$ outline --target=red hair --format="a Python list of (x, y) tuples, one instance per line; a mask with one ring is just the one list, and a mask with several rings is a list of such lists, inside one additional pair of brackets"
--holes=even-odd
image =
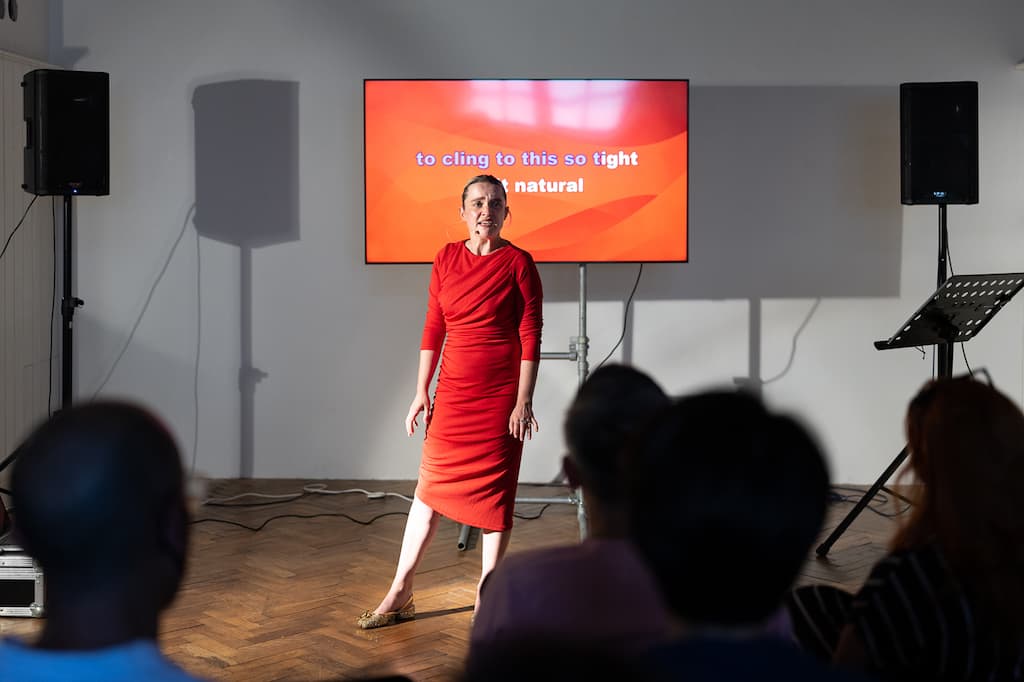
[(1020, 636), (1024, 635), (1024, 520), (1020, 507), (1024, 499), (1024, 413), (1010, 399), (992, 387), (966, 377), (928, 382), (910, 403), (905, 418), (911, 470), (921, 485), (918, 500), (910, 517), (891, 542), (894, 549), (910, 549), (936, 543), (962, 587), (993, 620), (995, 625)]

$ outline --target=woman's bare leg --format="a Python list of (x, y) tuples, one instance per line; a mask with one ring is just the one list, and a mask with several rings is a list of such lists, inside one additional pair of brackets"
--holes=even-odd
[(388, 593), (374, 612), (384, 613), (401, 609), (407, 602), (413, 591), (413, 582), (416, 570), (432, 540), (438, 527), (439, 515), (424, 503), (414, 496), (407, 520), (397, 567), (393, 581)]
[(508, 547), (511, 535), (511, 529), (504, 531), (482, 531), (481, 576), (478, 584), (474, 612), (479, 607), (480, 595), (480, 589), (484, 580), (502, 558)]

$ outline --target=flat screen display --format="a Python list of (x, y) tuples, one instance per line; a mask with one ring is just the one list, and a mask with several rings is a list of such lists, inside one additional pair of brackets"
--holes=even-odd
[(442, 245), (469, 237), (459, 214), (461, 192), (468, 179), (479, 174), (492, 174), (506, 185), (510, 214), (501, 235), (532, 254), (536, 262), (683, 262), (688, 260), (688, 80), (364, 80), (365, 257), (367, 263), (429, 263)]

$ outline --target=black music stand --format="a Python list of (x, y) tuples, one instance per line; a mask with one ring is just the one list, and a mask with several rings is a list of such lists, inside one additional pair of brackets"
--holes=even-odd
[[(877, 350), (936, 345), (939, 352), (938, 378), (949, 378), (952, 374), (953, 344), (965, 342), (975, 337), (994, 316), (1024, 285), (1024, 273), (1005, 273), (1001, 274), (960, 275), (947, 278), (937, 289), (891, 337), (874, 343)], [(834, 543), (868, 504), (908, 456), (908, 449), (905, 445), (894, 460), (823, 543), (816, 550), (818, 556), (824, 557)]]

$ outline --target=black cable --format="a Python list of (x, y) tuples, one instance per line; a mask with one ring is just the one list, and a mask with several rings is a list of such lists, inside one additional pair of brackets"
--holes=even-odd
[(552, 503), (545, 503), (535, 515), (531, 516), (527, 516), (517, 513), (512, 514), (514, 517), (523, 520), (534, 520), (539, 519), (551, 504)]
[(961, 342), (960, 346), (962, 351), (963, 358), (969, 374), (973, 376), (974, 372), (969, 363), (966, 353), (965, 347), (965, 343)]
[[(886, 512), (879, 509), (889, 503), (889, 497), (881, 492), (876, 493), (871, 502), (864, 508), (884, 518), (894, 518), (907, 512), (914, 505), (902, 496), (883, 487), (882, 489), (899, 498), (905, 502), (905, 506), (895, 512)], [(866, 491), (853, 487), (833, 485), (830, 493), (832, 502), (849, 503), (853, 504), (860, 500)], [(843, 495), (833, 491), (842, 490), (858, 493), (855, 495)]]
[(908, 504), (914, 504), (914, 501), (910, 498), (886, 486), (882, 486), (881, 489), (883, 491), (887, 494), (897, 498)]
[(57, 245), (57, 233), (56, 206), (55, 197), (51, 197), (52, 235), (53, 260), (51, 308), (48, 327), (49, 335), (48, 376), (48, 391), (47, 410), (48, 416), (52, 416), (53, 370), (54, 355), (53, 351), (54, 343), (54, 336), (53, 332), (57, 284), (57, 262), (58, 258)]
[[(994, 385), (990, 375), (987, 369), (981, 366), (979, 369), (970, 373), (970, 376), (976, 380), (983, 380), (989, 387), (994, 387)], [(977, 379), (975, 375), (981, 375), (981, 379)]]
[(32, 199), (29, 203), (22, 216), (8, 237), (2, 249), (0, 249), (0, 260), (6, 252), (13, 238), (23, 223), (33, 205), (38, 197), (38, 195), (33, 195)]
[[(283, 514), (270, 517), (258, 526), (250, 526), (231, 520), (212, 518), (203, 518), (192, 520), (191, 525), (207, 522), (220, 523), (236, 526), (255, 532), (262, 530), (271, 522), (278, 519), (289, 518), (309, 519), (323, 517), (341, 517), (361, 525), (369, 525), (381, 518), (394, 515), (408, 515), (408, 511), (397, 511), (380, 514), (367, 521), (362, 521), (344, 513), (325, 512), (310, 514)], [(315, 493), (303, 491), (285, 499), (278, 499), (254, 502), (204, 502), (203, 506), (225, 509), (236, 508), (253, 508), (292, 503), (301, 499), (313, 497)], [(514, 512), (513, 517), (523, 520), (535, 520), (540, 518), (552, 503), (544, 503), (536, 514), (530, 516)]]
[[(905, 502), (908, 506), (912, 506), (913, 502), (904, 496), (894, 492), (883, 486), (873, 497), (872, 503), (882, 507), (890, 503), (889, 494)], [(859, 500), (867, 491), (859, 488), (834, 485), (831, 490), (843, 490), (855, 493), (854, 495), (842, 495), (837, 493), (833, 493), (840, 501), (849, 502)]]
[(599, 369), (612, 356), (624, 339), (627, 329), (628, 316), (631, 308), (632, 301), (640, 281), (643, 270), (643, 262), (639, 267), (638, 273), (632, 289), (627, 299), (624, 312), (622, 333), (617, 341), (608, 354), (601, 362), (597, 364), (594, 370)]
[(876, 509), (869, 505), (867, 509), (880, 517), (892, 519), (898, 517), (904, 514), (913, 507), (909, 504), (895, 512), (886, 512)]
[[(830, 486), (832, 491), (846, 491), (855, 493), (854, 497), (858, 497), (860, 494), (868, 492), (866, 490), (853, 486), (834, 485)], [(883, 488), (875, 495), (874, 499), (882, 503), (888, 502), (887, 496), (880, 491), (885, 489)], [(845, 499), (848, 499), (852, 496), (845, 496), (839, 495)]]
[[(309, 519), (323, 517), (342, 517), (361, 525), (369, 525), (381, 518), (393, 515), (409, 515), (404, 511), (396, 511), (381, 514), (372, 518), (368, 521), (362, 521), (344, 513), (336, 513), (326, 512), (310, 514), (284, 514), (271, 517), (258, 526), (250, 526), (234, 521), (224, 519), (208, 518), (195, 519), (190, 523), (195, 524), (206, 522), (220, 523), (237, 526), (255, 532), (260, 531), (272, 521), (284, 518), (292, 518)], [(227, 503), (207, 502), (202, 506), (225, 508), (251, 508), (290, 503), (304, 498), (311, 497), (312, 493), (304, 492), (292, 498), (250, 503)], [(540, 519), (551, 503), (544, 503), (535, 515), (529, 516), (519, 513), (514, 513), (513, 516), (521, 520), (533, 520)]]
[(787, 363), (781, 372), (774, 376), (761, 382), (762, 385), (772, 383), (781, 379), (789, 372), (794, 362), (797, 349), (798, 339), (811, 320), (822, 299), (818, 297), (810, 309), (794, 334), (791, 344), (791, 351)]
[(141, 310), (125, 342), (106, 375), (93, 395), (94, 400), (106, 385), (129, 346), (148, 308), (157, 288), (169, 265), (184, 234), (195, 209), (195, 203), (193, 203), (188, 211), (180, 231), (161, 269), (148, 294)]
[(194, 427), (191, 469), (190, 474), (194, 476), (195, 472), (197, 456), (199, 424), (199, 370), (200, 364), (201, 330), (202, 309), (201, 302), (201, 270), (200, 247), (200, 235), (196, 229), (196, 340), (193, 383), (194, 403)]
[(298, 493), (293, 497), (285, 499), (272, 500), (263, 502), (241, 503), (209, 502), (205, 502), (202, 506), (228, 508), (246, 508), (268, 506), (293, 502), (311, 495), (311, 493)]
[(236, 526), (253, 532), (257, 532), (263, 529), (271, 522), (280, 519), (289, 518), (310, 519), (324, 517), (339, 517), (347, 519), (360, 525), (367, 526), (382, 518), (390, 516), (399, 515), (407, 516), (409, 512), (399, 511), (383, 513), (373, 517), (368, 521), (361, 520), (344, 513), (321, 513), (304, 515), (302, 514), (285, 514), (270, 517), (258, 526), (250, 526), (237, 522), (228, 520), (212, 518), (204, 518), (192, 520), (190, 523), (193, 525), (206, 522), (219, 523)]
[[(955, 273), (951, 259), (951, 255), (948, 240), (946, 241), (946, 256), (950, 275), (955, 277)], [(967, 356), (964, 342), (960, 343), (963, 358), (969, 374), (973, 375), (973, 371), (969, 363)]]

